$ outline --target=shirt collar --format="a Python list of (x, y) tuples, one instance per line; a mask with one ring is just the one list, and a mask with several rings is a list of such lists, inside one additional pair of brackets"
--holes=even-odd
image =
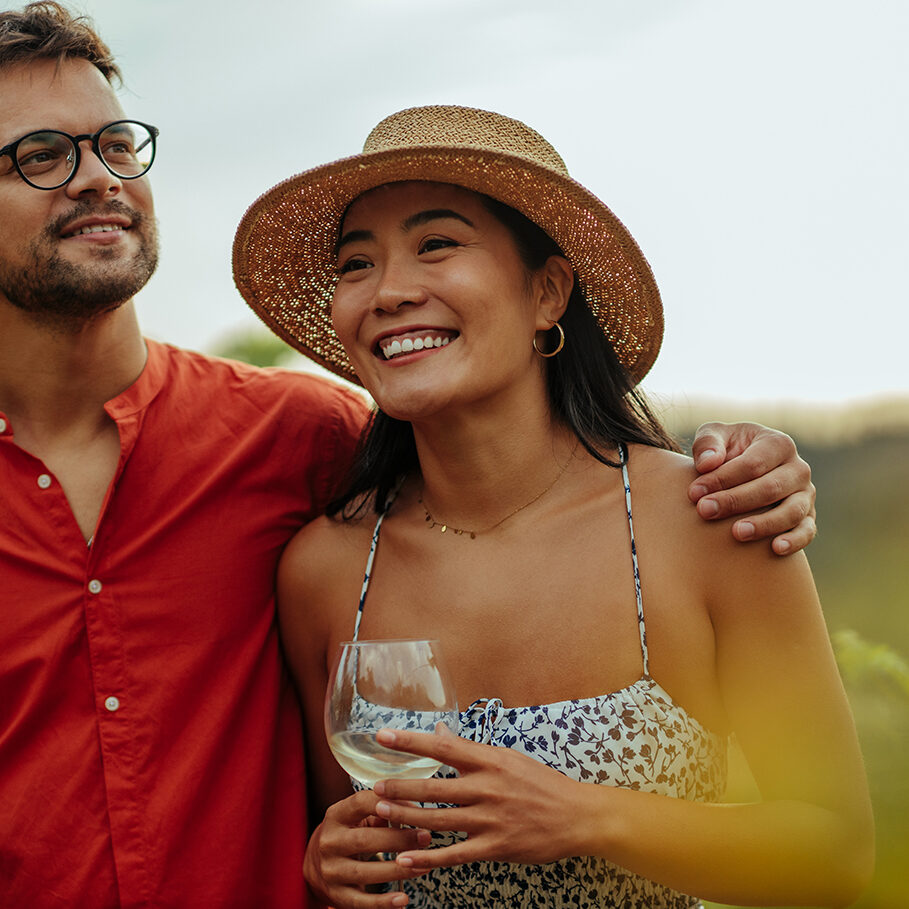
[(142, 372), (130, 386), (105, 404), (105, 411), (115, 420), (127, 418), (145, 410), (163, 387), (166, 376), (168, 359), (166, 346), (146, 338), (147, 358)]

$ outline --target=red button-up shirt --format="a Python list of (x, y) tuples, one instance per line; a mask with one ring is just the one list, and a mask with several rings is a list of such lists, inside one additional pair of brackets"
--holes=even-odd
[(348, 460), (365, 412), (360, 399), (322, 379), (280, 370), (261, 370), (149, 343), (149, 360), (139, 380), (105, 406), (119, 428), (121, 455), (92, 543), (86, 546), (60, 485), (43, 463), (15, 445), (15, 425), (0, 413), (0, 906), (9, 909), (132, 907), (294, 907), (305, 905), (301, 866), (306, 827), (301, 726), (296, 698), (280, 659), (272, 593), (276, 563), (283, 546), (298, 527), (318, 513)]

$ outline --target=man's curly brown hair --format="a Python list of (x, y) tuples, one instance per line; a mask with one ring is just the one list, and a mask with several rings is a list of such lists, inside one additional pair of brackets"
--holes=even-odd
[(109, 48), (94, 30), (90, 19), (84, 16), (74, 16), (64, 7), (53, 0), (40, 0), (28, 4), (20, 11), (0, 11), (0, 67), (46, 59), (61, 61), (69, 58), (84, 59), (96, 66), (109, 82), (122, 83), (122, 76)]

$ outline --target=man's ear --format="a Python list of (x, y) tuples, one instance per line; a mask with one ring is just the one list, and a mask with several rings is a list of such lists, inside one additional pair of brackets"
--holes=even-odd
[(575, 279), (571, 264), (562, 256), (552, 255), (538, 272), (538, 322), (537, 329), (543, 331), (548, 329), (564, 315)]

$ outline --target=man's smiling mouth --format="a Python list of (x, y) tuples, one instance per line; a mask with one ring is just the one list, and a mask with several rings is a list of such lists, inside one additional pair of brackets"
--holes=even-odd
[(126, 229), (123, 225), (117, 224), (96, 224), (94, 225), (87, 225), (76, 229), (75, 231), (64, 233), (62, 237), (67, 238), (80, 235), (104, 232), (125, 231)]

